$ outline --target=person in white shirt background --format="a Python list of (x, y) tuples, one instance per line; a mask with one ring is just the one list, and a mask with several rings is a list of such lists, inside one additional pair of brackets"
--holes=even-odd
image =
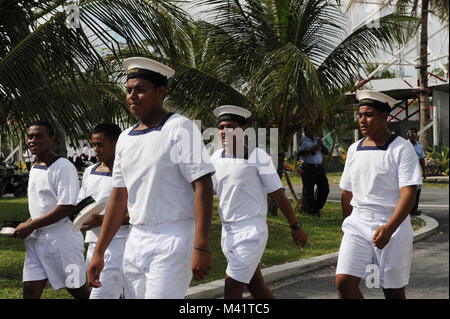
[[(243, 291), (246, 286), (254, 298), (261, 299), (274, 298), (271, 290), (265, 283), (260, 267), (260, 263), (268, 238), (268, 230), (266, 221), (267, 209), (267, 193), (271, 195), (286, 217), (291, 227), (294, 244), (304, 247), (307, 241), (307, 236), (300, 223), (297, 219), (290, 203), (282, 189), (282, 183), (268, 154), (261, 148), (250, 149), (243, 141), (236, 141), (244, 138), (235, 133), (247, 129), (247, 119), (251, 114), (249, 110), (233, 105), (225, 105), (215, 109), (214, 114), (218, 119), (223, 148), (216, 151), (211, 157), (216, 173), (213, 177), (213, 182), (218, 198), (218, 209), (222, 224), (221, 246), (228, 263), (226, 271), (224, 298), (242, 298)], [(238, 151), (240, 144), (244, 146), (242, 151)]]
[(69, 145), (67, 149), (67, 156), (68, 160), (74, 163), (75, 163), (75, 149), (72, 143), (69, 143)]
[[(100, 234), (88, 271), (88, 283), (94, 287), (102, 286), (99, 277), (103, 267), (105, 250), (122, 222), (127, 209), (130, 217), (131, 230), (126, 243), (123, 265), (125, 292), (125, 298), (184, 298), (192, 278), (199, 280), (205, 278), (212, 266), (211, 254), (209, 250), (209, 235), (212, 212), (213, 194), (211, 175), (214, 171), (205, 147), (199, 130), (192, 121), (178, 114), (170, 113), (163, 109), (163, 101), (167, 87), (168, 79), (174, 74), (174, 70), (162, 64), (147, 58), (135, 57), (124, 60), (124, 68), (127, 74), (127, 103), (132, 113), (139, 121), (136, 125), (122, 132), (117, 143), (113, 174), (113, 190), (107, 206)], [(190, 148), (191, 142), (201, 146), (197, 154)], [(192, 155), (202, 155), (200, 160), (193, 160)]]
[(30, 171), (31, 167), (35, 160), (35, 157), (31, 152), (29, 148), (27, 148), (23, 153), (23, 158), (24, 156), (26, 166), (28, 171)]
[[(407, 133), (408, 140), (413, 144), (418, 160), (422, 170), (422, 176), (424, 180), (426, 177), (425, 162), (425, 158), (426, 156), (423, 147), (416, 139), (418, 134), (417, 133), (417, 129), (413, 128), (410, 128)], [(421, 185), (418, 185), (416, 196), (416, 200), (413, 208), (411, 212), (410, 213), (411, 215), (416, 216), (421, 214), (421, 212), (418, 208), (421, 190)]]
[[(40, 298), (47, 282), (56, 290), (66, 287), (69, 293), (76, 298), (85, 299), (89, 298), (89, 288), (85, 285), (86, 279), (84, 268), (84, 248), (82, 234), (72, 232), (73, 223), (67, 218), (72, 212), (77, 200), (79, 185), (78, 175), (74, 166), (66, 159), (54, 153), (52, 148), (56, 139), (53, 127), (46, 121), (36, 121), (29, 126), (27, 133), (27, 144), (32, 153), (36, 156), (36, 161), (31, 169), (28, 184), (28, 206), (31, 217), (25, 222), (18, 225), (12, 236), (18, 238), (24, 238), (26, 253), (23, 269), (23, 299), (35, 299)], [(35, 236), (30, 236), (33, 232)]]
[(391, 108), (398, 102), (386, 95), (375, 91), (362, 90), (357, 92), (356, 97), (358, 101), (358, 121), (363, 138), (349, 147), (345, 165), (340, 184), (342, 191), (341, 204), (344, 218), (342, 228), (344, 234), (340, 246), (336, 271), (336, 285), (339, 298), (364, 298), (359, 288), (360, 280), (372, 274), (374, 283), (382, 287), (386, 299), (395, 299), (406, 298), (405, 288), (409, 280), (412, 259), (413, 231), (409, 214), (415, 202), (417, 185), (421, 185), (421, 176), (419, 164), (412, 144), (403, 138), (393, 134), (387, 129), (387, 118)]
[[(118, 125), (111, 123), (101, 123), (94, 128), (92, 136), (92, 144), (95, 150), (95, 154), (99, 161), (95, 164), (88, 167), (83, 174), (82, 183), (78, 197), (78, 203), (90, 195), (97, 202), (108, 202), (112, 191), (112, 175), (115, 153), (115, 147), (121, 130)], [(100, 277), (103, 286), (91, 289), (90, 299), (119, 299), (123, 292), (123, 279), (122, 266), (125, 243), (129, 233), (129, 217), (126, 213), (122, 224), (107, 248), (104, 255), (104, 267)], [(104, 210), (100, 214), (91, 216), (81, 227), (80, 231), (86, 231), (85, 242), (89, 244), (86, 256), (86, 269), (91, 260), (98, 238), (103, 220)]]

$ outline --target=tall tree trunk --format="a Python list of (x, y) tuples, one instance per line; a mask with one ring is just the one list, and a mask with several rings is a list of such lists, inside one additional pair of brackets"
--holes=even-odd
[[(429, 0), (422, 0), (421, 21), (420, 46), (420, 76), (419, 80), (420, 84), (419, 90), (420, 110), (420, 129), (422, 129), (431, 122), (429, 97), (428, 82), (428, 18)], [(426, 151), (432, 145), (432, 129), (428, 129), (421, 133), (419, 141), (423, 146)]]

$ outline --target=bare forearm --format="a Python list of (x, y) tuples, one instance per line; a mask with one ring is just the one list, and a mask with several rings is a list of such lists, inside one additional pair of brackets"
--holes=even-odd
[(209, 174), (205, 177), (202, 177), (194, 182), (194, 187), (195, 191), (194, 200), (195, 228), (194, 247), (209, 250), (209, 237), (212, 214), (213, 204), (213, 190), (211, 178)]
[(283, 189), (280, 189), (270, 194), (286, 218), (290, 225), (292, 225), (296, 223), (297, 219), (293, 210), (291, 204), (282, 190)]
[(352, 207), (350, 203), (352, 199), (353, 195), (352, 192), (346, 191), (342, 191), (341, 200), (341, 207), (343, 215), (343, 220), (349, 216), (351, 215), (353, 207)]
[(400, 197), (396, 207), (393, 213), (386, 226), (390, 228), (393, 233), (409, 214), (413, 207), (415, 202), (416, 196), (416, 185), (413, 186), (407, 186), (400, 189)]
[(33, 228), (36, 229), (51, 225), (66, 217), (73, 211), (74, 207), (73, 205), (58, 205), (53, 208), (53, 209), (43, 216), (37, 218), (30, 221), (30, 218), (29, 220), (32, 225)]

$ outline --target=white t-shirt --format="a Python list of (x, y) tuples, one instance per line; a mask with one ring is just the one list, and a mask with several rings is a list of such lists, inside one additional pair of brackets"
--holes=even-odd
[(194, 219), (192, 182), (205, 175), (214, 171), (199, 130), (193, 122), (185, 117), (178, 114), (169, 113), (159, 126), (144, 130), (135, 130), (138, 124), (122, 132), (117, 142), (115, 159), (113, 171), (113, 187), (126, 187), (128, 194), (128, 211), (131, 225), (143, 224), (152, 225)]
[(213, 180), (214, 188), (218, 197), (218, 208), (219, 214), (223, 222), (235, 222), (257, 217), (261, 217), (265, 218), (267, 214), (267, 194), (282, 188), (282, 184), (271, 159), (265, 151), (257, 147), (249, 156), (248, 159), (242, 159), (225, 156), (224, 149), (217, 150), (212, 156), (211, 160), (216, 171)]
[[(72, 163), (63, 157), (59, 157), (52, 163), (48, 166), (34, 164), (30, 170), (28, 186), (28, 205), (30, 214), (32, 219), (38, 218), (46, 214), (57, 205), (76, 205), (79, 188), (79, 181), (76, 169)], [(57, 222), (64, 222), (67, 217)]]
[(354, 209), (362, 211), (366, 210), (389, 216), (391, 216), (396, 206), (400, 196), (400, 188), (413, 185), (421, 185), (421, 172), (414, 148), (410, 142), (399, 136), (393, 135), (386, 143), (383, 147), (371, 146), (367, 147), (362, 146), (364, 138), (353, 144), (349, 148), (343, 173), (340, 182), (340, 188), (353, 193), (353, 197), (350, 203)]
[[(89, 196), (90, 196), (97, 202), (108, 202), (112, 191), (112, 173), (102, 172), (97, 172), (96, 170), (101, 163), (102, 162), (89, 166), (84, 172), (81, 186), (78, 197), (78, 202)], [(97, 242), (101, 228), (97, 227), (86, 232), (85, 242)], [(121, 225), (113, 238), (127, 238), (129, 231), (129, 225)], [(105, 209), (99, 214), (104, 216)]]

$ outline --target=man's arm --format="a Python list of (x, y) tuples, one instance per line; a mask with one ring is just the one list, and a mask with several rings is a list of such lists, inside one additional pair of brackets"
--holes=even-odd
[(100, 233), (94, 252), (91, 262), (88, 268), (87, 275), (89, 284), (93, 287), (101, 287), (101, 282), (99, 281), (100, 273), (104, 266), (104, 253), (117, 231), (124, 221), (127, 208), (128, 193), (126, 188), (113, 188), (110, 198), (107, 205)]
[(34, 230), (53, 224), (66, 217), (73, 211), (74, 207), (73, 205), (57, 205), (46, 214), (38, 218), (34, 219), (29, 219), (25, 222), (18, 225), (14, 232), (12, 236), (19, 238), (25, 238), (29, 236)]
[(408, 216), (414, 205), (416, 197), (416, 184), (411, 186), (407, 186), (400, 188), (400, 197), (392, 216), (386, 224), (381, 226), (376, 230), (372, 240), (375, 246), (380, 249), (384, 248), (388, 243), (392, 235), (403, 221)]
[(419, 161), (422, 171), (422, 176), (425, 180), (426, 177), (425, 162), (424, 158), (421, 158)]
[(325, 155), (329, 155), (329, 151), (327, 147), (324, 144), (321, 138), (319, 139), (318, 140), (318, 145), (320, 146), (322, 154)]
[(192, 182), (193, 187), (195, 192), (194, 197), (195, 231), (193, 256), (191, 265), (194, 279), (197, 280), (201, 280), (205, 278), (212, 266), (212, 260), (209, 248), (209, 237), (212, 214), (213, 206), (213, 188), (210, 173)]
[(343, 220), (349, 216), (350, 216), (351, 213), (353, 208), (350, 203), (353, 197), (353, 193), (349, 191), (342, 190), (341, 201), (341, 207), (343, 215)]
[[(272, 197), (285, 216), (290, 225), (294, 225), (297, 221), (294, 210), (293, 210), (291, 205), (288, 199), (284, 193), (282, 189), (278, 189), (277, 191), (270, 193)], [(307, 242), (307, 234), (301, 227), (300, 229), (292, 230), (292, 237), (296, 245), (301, 245), (301, 248), (305, 246)]]

